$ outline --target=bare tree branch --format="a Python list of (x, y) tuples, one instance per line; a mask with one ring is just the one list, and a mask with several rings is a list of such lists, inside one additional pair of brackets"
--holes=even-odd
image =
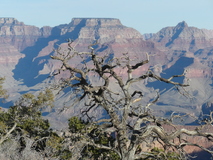
[(2, 136), (0, 140), (0, 144), (1, 144), (6, 140), (7, 140), (8, 137), (9, 139), (10, 134), (16, 129), (17, 123), (14, 123), (13, 127), (3, 136)]
[[(151, 156), (152, 157), (167, 157), (166, 152), (161, 152), (155, 155), (142, 150), (140, 152), (136, 149), (141, 142), (152, 143), (151, 139), (157, 139), (162, 142), (164, 149), (171, 148), (179, 152), (180, 155), (185, 155), (183, 150), (178, 150), (178, 146), (180, 148), (185, 145), (194, 145), (188, 142), (183, 142), (180, 135), (197, 136), (205, 137), (212, 142), (213, 134), (211, 133), (201, 131), (202, 127), (196, 130), (191, 131), (184, 128), (178, 130), (173, 123), (173, 119), (178, 116), (173, 114), (171, 119), (154, 116), (149, 106), (157, 103), (160, 97), (160, 93), (157, 93), (157, 96), (152, 101), (145, 105), (141, 104), (143, 95), (143, 90), (140, 88), (135, 89), (133, 85), (143, 80), (150, 78), (166, 83), (172, 84), (176, 87), (186, 87), (190, 84), (181, 83), (175, 81), (175, 78), (185, 77), (185, 73), (178, 75), (174, 75), (167, 79), (154, 74), (150, 69), (144, 74), (138, 70), (150, 61), (150, 55), (146, 53), (147, 58), (144, 60), (130, 57), (129, 53), (125, 53), (120, 57), (109, 57), (108, 54), (98, 54), (93, 46), (98, 45), (97, 41), (93, 44), (89, 45), (90, 52), (77, 52), (72, 45), (72, 41), (68, 41), (68, 51), (64, 53), (61, 48), (58, 49), (55, 56), (51, 56), (52, 59), (60, 61), (62, 64), (58, 73), (65, 71), (69, 71), (70, 74), (68, 78), (62, 81), (61, 88), (66, 87), (70, 87), (77, 90), (81, 94), (79, 101), (85, 100), (86, 101), (84, 109), (81, 113), (86, 116), (92, 121), (92, 115), (88, 114), (98, 108), (101, 108), (106, 111), (107, 119), (100, 120), (95, 122), (90, 122), (93, 124), (98, 124), (100, 132), (104, 133), (108, 129), (116, 133), (115, 141), (118, 145), (110, 146), (94, 143), (94, 139), (86, 134), (83, 137), (82, 144), (89, 145), (99, 148), (113, 151), (119, 155), (122, 160), (132, 160), (136, 157), (138, 158)], [(81, 67), (69, 65), (71, 60), (75, 57), (80, 57), (82, 61)], [(163, 127), (164, 124), (171, 126), (176, 130), (171, 133), (166, 132)], [(90, 75), (95, 75), (100, 80), (100, 84), (92, 83)], [(210, 116), (210, 122), (205, 121), (205, 125), (213, 122), (212, 113)], [(178, 138), (180, 143), (175, 145), (174, 140)], [(133, 75), (134, 71), (140, 72), (139, 76)], [(125, 71), (125, 76), (121, 75), (121, 71)], [(200, 148), (208, 152), (208, 150), (201, 147)], [(90, 61), (85, 61), (88, 57)], [(126, 76), (128, 78), (122, 78)]]

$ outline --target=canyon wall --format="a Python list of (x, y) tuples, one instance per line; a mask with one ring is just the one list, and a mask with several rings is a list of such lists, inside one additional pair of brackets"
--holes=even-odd
[[(175, 110), (185, 113), (191, 113), (198, 117), (207, 103), (211, 103), (213, 99), (212, 82), (213, 72), (212, 68), (213, 42), (213, 31), (189, 26), (183, 21), (172, 27), (166, 27), (156, 33), (141, 35), (136, 29), (122, 25), (119, 19), (111, 18), (73, 18), (70, 23), (51, 27), (45, 27), (39, 28), (35, 26), (26, 25), (22, 22), (20, 22), (14, 18), (0, 18), (0, 67), (1, 75), (6, 77), (7, 80), (5, 86), (11, 92), (9, 100), (15, 101), (18, 96), (26, 92), (36, 92), (48, 85), (48, 78), (49, 74), (59, 67), (59, 63), (50, 59), (50, 55), (54, 55), (53, 49), (59, 46), (66, 47), (66, 39), (72, 39), (76, 49), (80, 51), (87, 51), (89, 45), (98, 40), (98, 44), (96, 50), (98, 54), (108, 54), (115, 57), (119, 57), (128, 52), (133, 59), (146, 59), (146, 53), (150, 54), (150, 63), (141, 68), (140, 72), (135, 73), (136, 76), (144, 73), (150, 68), (153, 72), (166, 78), (175, 74), (181, 74), (185, 72), (186, 78), (180, 81), (190, 83), (190, 87), (187, 88), (187, 92), (190, 96), (190, 99), (183, 96), (170, 87), (151, 81), (142, 82), (141, 86), (147, 93), (145, 94), (149, 97), (155, 94), (149, 90), (156, 89), (162, 90), (167, 89), (169, 90), (163, 93), (159, 102), (156, 106), (153, 106), (162, 116)], [(192, 123), (193, 119), (189, 118), (185, 123)], [(75, 61), (74, 64), (79, 64), (79, 61)]]

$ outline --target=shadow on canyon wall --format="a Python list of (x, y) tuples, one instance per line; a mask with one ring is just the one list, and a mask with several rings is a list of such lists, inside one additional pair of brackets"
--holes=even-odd
[[(201, 151), (199, 152), (195, 152), (190, 154), (193, 158), (190, 159), (192, 160), (213, 160), (213, 158), (211, 154), (205, 151)], [(213, 149), (209, 148), (207, 148), (211, 150)]]
[[(41, 82), (46, 79), (49, 75), (39, 75), (39, 71), (43, 69), (44, 65), (50, 57), (50, 56), (53, 52), (49, 53), (51, 54), (49, 55), (44, 57), (33, 59), (38, 56), (39, 52), (45, 47), (49, 44), (47, 43), (56, 39), (58, 40), (55, 45), (54, 47), (57, 48), (56, 44), (60, 44), (66, 42), (67, 38), (68, 39), (76, 40), (82, 27), (86, 26), (86, 20), (82, 20), (77, 26), (75, 26), (74, 30), (63, 35), (61, 35), (61, 29), (58, 27), (54, 27), (51, 32), (50, 36), (46, 38), (39, 38), (35, 44), (35, 45), (26, 48), (21, 52), (26, 56), (23, 58), (21, 58), (13, 71), (14, 75), (14, 79), (19, 80), (17, 81), (22, 81), (25, 86), (31, 87)], [(42, 59), (43, 63), (40, 63)]]
[[(162, 72), (164, 73), (160, 75), (162, 76), (160, 77), (168, 79), (169, 78), (173, 76), (174, 75), (182, 75), (184, 72), (185, 67), (186, 67), (192, 64), (194, 60), (193, 58), (186, 57), (182, 57), (178, 59), (174, 65), (173, 65), (169, 68)], [(159, 89), (161, 91), (165, 89), (167, 90), (173, 87), (174, 87), (174, 85), (165, 83), (166, 82), (155, 81), (153, 82), (149, 82), (147, 86), (149, 87), (153, 87), (155, 89)], [(183, 83), (184, 77), (179, 77), (172, 79), (172, 80), (176, 82)]]

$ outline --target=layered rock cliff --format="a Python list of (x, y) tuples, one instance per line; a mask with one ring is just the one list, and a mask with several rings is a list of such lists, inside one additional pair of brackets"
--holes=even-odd
[[(48, 37), (51, 33), (52, 28), (51, 27), (47, 27), (39, 28), (34, 26), (26, 25), (22, 22), (20, 22), (14, 18), (0, 18), (0, 69), (1, 77), (5, 77), (6, 81), (4, 85), (8, 91), (10, 95), (8, 101), (12, 100), (12, 101), (16, 100), (19, 96), (19, 91), (22, 92), (23, 90), (27, 91), (30, 89), (19, 85), (23, 84), (22, 80), (20, 79), (14, 79), (14, 73), (13, 71), (18, 63), (22, 58), (26, 57), (24, 51), (27, 47), (35, 45), (35, 44), (38, 40), (39, 39), (46, 37)], [(20, 74), (25, 71), (23, 69), (20, 73)], [(27, 64), (25, 64), (28, 68)]]
[(34, 45), (38, 38), (45, 37), (49, 36), (51, 33), (51, 27), (44, 27), (40, 29), (40, 28), (34, 26), (26, 25), (22, 22), (20, 22), (14, 18), (0, 18), (0, 43), (7, 43), (12, 45), (18, 49), (19, 51), (23, 51), (26, 47)]
[[(52, 50), (55, 46), (55, 44), (62, 44), (66, 42), (65, 39), (70, 39), (74, 40), (73, 44), (78, 50), (83, 51), (88, 50), (88, 46), (98, 40), (98, 44), (97, 49), (98, 52), (104, 52), (109, 54), (113, 54), (113, 56), (120, 56), (124, 53), (129, 53), (133, 56), (145, 57), (145, 52), (149, 52), (155, 54), (160, 54), (160, 51), (155, 48), (153, 42), (144, 41), (142, 35), (137, 31), (135, 29), (124, 26), (121, 23), (118, 19), (108, 18), (73, 18), (69, 24), (60, 25), (53, 28), (50, 36), (41, 40), (43, 41), (38, 40), (36, 44), (32, 47), (28, 47), (25, 54), (27, 56), (21, 60), (14, 71), (16, 79), (23, 79), (25, 83), (28, 81), (32, 82), (35, 77), (44, 76), (41, 74), (47, 74), (55, 69), (57, 65), (51, 60), (47, 56), (52, 53)], [(29, 68), (23, 65), (28, 58), (33, 59), (33, 62)], [(31, 81), (29, 76), (26, 76), (29, 71), (33, 75)], [(21, 70), (25, 70), (22, 75), (19, 74)], [(44, 43), (46, 46), (41, 47)], [(35, 50), (36, 48), (36, 52), (32, 51), (30, 50)], [(27, 51), (31, 52), (31, 56)], [(35, 55), (30, 58), (33, 53)], [(75, 63), (77, 64), (80, 62), (76, 61)], [(36, 72), (35, 68), (39, 68)], [(161, 58), (165, 57), (161, 55)], [(35, 84), (29, 84), (31, 86)], [(39, 43), (42, 42), (43, 44)]]
[(149, 39), (149, 37), (146, 38), (159, 43), (158, 44), (159, 48), (160, 47), (164, 46), (170, 48), (174, 50), (186, 50), (186, 51), (190, 50), (194, 51), (198, 49), (203, 48), (209, 47), (213, 45), (213, 30), (199, 29), (195, 27), (189, 27), (185, 21), (178, 23), (177, 26), (173, 27), (168, 27), (164, 28), (157, 33), (152, 35)]
[[(123, 25), (118, 19), (110, 18), (73, 18), (69, 24), (60, 25), (52, 28), (48, 27), (39, 28), (34, 26), (25, 25), (14, 18), (0, 18), (0, 69), (1, 75), (6, 77), (5, 87), (9, 90), (10, 96), (9, 101), (15, 101), (19, 96), (17, 95), (28, 92), (35, 92), (49, 85), (47, 77), (59, 66), (58, 62), (50, 60), (50, 55), (54, 54), (53, 49), (59, 45), (62, 47), (66, 46), (66, 39), (70, 39), (74, 40), (73, 45), (77, 50), (84, 51), (88, 49), (88, 45), (98, 40), (99, 44), (95, 48), (98, 54), (106, 53), (116, 57), (128, 52), (132, 57), (140, 59), (146, 58), (144, 52), (150, 53), (150, 63), (142, 68), (139, 73), (134, 74), (140, 74), (150, 69), (157, 74), (167, 78), (175, 74), (182, 74), (185, 70), (186, 78), (181, 80), (181, 82), (189, 82), (191, 86), (184, 90), (180, 90), (180, 93), (172, 87), (149, 79), (136, 87), (144, 88), (144, 100), (155, 97), (155, 88), (161, 95), (160, 100), (151, 108), (160, 116), (170, 116), (174, 111), (178, 113), (190, 115), (185, 118), (184, 123), (192, 123), (196, 120), (192, 117), (199, 117), (202, 112), (208, 113), (212, 109), (213, 95), (212, 87), (213, 71), (212, 67), (213, 53), (213, 31), (188, 26), (186, 22), (180, 22), (177, 26), (164, 28), (155, 34), (148, 34), (143, 37), (137, 30)], [(53, 122), (53, 128), (57, 128), (62, 127), (65, 121), (72, 115), (77, 114), (78, 108), (74, 108), (62, 112), (60, 116), (55, 112), (49, 113), (47, 117)], [(59, 110), (62, 105), (62, 101), (70, 100), (69, 93), (61, 93), (57, 100), (55, 110)], [(102, 115), (102, 111), (97, 111), (98, 115)], [(80, 64), (78, 60), (72, 64)], [(68, 101), (69, 104), (73, 101)]]
[[(177, 73), (181, 73), (185, 72), (186, 79), (184, 81), (189, 83), (191, 87), (187, 87), (187, 92), (182, 92), (184, 96), (179, 95), (173, 91), (170, 91), (163, 94), (159, 104), (155, 109), (160, 107), (167, 108), (164, 112), (171, 113), (174, 111), (188, 113), (194, 116), (198, 117), (205, 109), (205, 113), (209, 113), (211, 109), (205, 106), (210, 102), (212, 102), (213, 98), (212, 93), (213, 95), (212, 86), (213, 82), (212, 65), (213, 38), (212, 36), (213, 30), (199, 29), (195, 27), (189, 27), (185, 21), (179, 23), (173, 27), (168, 27), (164, 28), (155, 34), (147, 34), (143, 37), (148, 41), (154, 42), (156, 47), (162, 52), (166, 53), (166, 58), (168, 59), (168, 63), (164, 63), (163, 72), (161, 72), (161, 76), (165, 76), (168, 75), (168, 77)], [(161, 85), (157, 83), (152, 85), (156, 86), (156, 90)], [(161, 86), (162, 90), (167, 87), (165, 85)], [(185, 123), (189, 123), (189, 121), (186, 119)], [(185, 95), (188, 98), (184, 98)]]
[[(164, 28), (157, 33), (143, 36), (135, 29), (125, 26), (117, 19), (111, 18), (73, 18), (69, 24), (60, 25), (55, 27), (44, 27), (40, 29), (38, 27), (26, 25), (13, 18), (0, 18), (0, 58), (1, 72), (10, 82), (6, 84), (8, 89), (12, 86), (13, 95), (25, 92), (38, 90), (48, 84), (47, 79), (50, 73), (60, 65), (56, 62), (51, 60), (50, 55), (54, 54), (53, 50), (57, 45), (66, 46), (66, 39), (70, 38), (74, 40), (73, 44), (77, 50), (84, 51), (88, 50), (88, 45), (98, 40), (99, 45), (95, 46), (98, 54), (106, 53), (116, 57), (128, 52), (133, 58), (144, 59), (147, 51), (150, 55), (150, 63), (142, 68), (140, 73), (134, 73), (139, 74), (146, 72), (150, 68), (157, 74), (167, 78), (175, 74), (181, 74), (187, 70), (186, 75), (187, 79), (181, 79), (182, 82), (190, 82), (190, 87), (186, 90), (192, 98), (186, 98), (167, 85), (158, 84), (154, 81), (146, 81), (139, 86), (143, 87), (149, 97), (154, 97), (156, 93), (151, 90), (158, 89), (162, 92), (165, 88), (169, 90), (162, 94), (158, 104), (152, 107), (162, 116), (167, 115), (173, 111), (179, 111), (182, 113), (189, 113), (198, 117), (202, 110), (203, 104), (213, 101), (213, 93), (211, 89), (213, 73), (212, 66), (212, 46), (213, 32), (210, 30), (199, 29), (194, 27), (190, 27), (184, 22), (180, 22), (177, 26)], [(74, 114), (74, 110), (66, 112), (64, 117)], [(194, 121), (189, 117), (186, 123), (190, 123)], [(76, 60), (75, 65), (81, 63)], [(15, 100), (16, 96), (9, 100)], [(145, 89), (145, 85), (150, 88)]]
[(5, 73), (5, 69), (9, 71), (6, 73), (12, 76), (13, 75), (12, 70), (15, 69), (15, 66), (21, 58), (25, 57), (25, 54), (21, 53), (25, 49), (30, 46), (31, 46), (35, 45), (36, 41), (40, 38), (48, 37), (51, 33), (51, 27), (44, 27), (40, 29), (39, 28), (34, 26), (26, 25), (22, 22), (20, 22), (14, 18), (0, 18), (0, 52), (1, 58), (0, 65), (2, 66), (0, 70), (1, 71), (3, 76)]
[(73, 18), (71, 22), (67, 25), (61, 25), (56, 27), (60, 29), (60, 35), (63, 35), (69, 32), (72, 33), (73, 39), (77, 38), (82, 39), (86, 39), (88, 38), (93, 40), (96, 39), (101, 39), (101, 43), (109, 42), (110, 41), (115, 39), (116, 38), (132, 39), (133, 38), (142, 38), (142, 36), (139, 32), (134, 29), (122, 25), (119, 19), (109, 18)]

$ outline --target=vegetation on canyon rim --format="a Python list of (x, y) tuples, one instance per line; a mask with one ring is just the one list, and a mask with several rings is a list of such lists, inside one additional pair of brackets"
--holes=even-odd
[[(88, 52), (78, 52), (72, 45), (72, 41), (68, 41), (67, 48), (59, 48), (55, 50), (56, 54), (50, 57), (61, 63), (61, 67), (52, 74), (53, 78), (60, 75), (62, 72), (66, 72), (67, 77), (63, 77), (55, 87), (60, 90), (67, 88), (71, 88), (72, 94), (75, 94), (76, 98), (75, 105), (79, 102), (83, 102), (84, 108), (81, 112), (81, 117), (71, 117), (68, 121), (69, 131), (61, 133), (51, 129), (48, 121), (43, 119), (41, 115), (43, 109), (47, 107), (53, 107), (54, 96), (49, 88), (35, 96), (28, 93), (23, 95), (7, 112), (0, 111), (0, 132), (1, 136), (0, 143), (1, 156), (14, 159), (41, 159), (45, 157), (49, 159), (120, 159), (124, 160), (145, 159), (186, 159), (190, 156), (185, 152), (184, 147), (188, 145), (193, 146), (197, 146), (213, 155), (213, 151), (196, 144), (189, 142), (184, 134), (188, 136), (202, 136), (212, 141), (213, 133), (204, 132), (203, 129), (207, 126), (211, 125), (213, 121), (212, 112), (195, 130), (190, 130), (183, 128), (179, 129), (173, 122), (183, 116), (176, 114), (172, 114), (170, 118), (158, 117), (154, 115), (150, 106), (156, 103), (160, 97), (160, 93), (156, 92), (156, 96), (146, 104), (142, 103), (144, 92), (139, 89), (132, 89), (144, 80), (151, 79), (174, 85), (178, 89), (181, 94), (189, 84), (181, 83), (175, 81), (176, 78), (184, 77), (184, 73), (181, 75), (175, 75), (167, 79), (156, 75), (150, 70), (141, 75), (135, 74), (142, 67), (149, 62), (149, 54), (146, 55), (146, 59), (142, 60), (126, 53), (121, 57), (114, 57), (107, 54), (97, 54), (94, 48), (97, 43), (90, 45)], [(94, 118), (94, 112), (100, 108), (107, 114), (101, 119)], [(80, 59), (81, 63), (76, 66), (72, 66), (72, 60)], [(2, 97), (6, 97), (6, 92), (1, 86), (0, 93)], [(167, 132), (165, 126), (170, 126), (174, 129), (170, 132)], [(99, 81), (95, 82), (90, 78), (95, 75)], [(159, 143), (160, 148), (154, 148), (152, 144)], [(119, 74), (125, 72), (126, 76)]]

